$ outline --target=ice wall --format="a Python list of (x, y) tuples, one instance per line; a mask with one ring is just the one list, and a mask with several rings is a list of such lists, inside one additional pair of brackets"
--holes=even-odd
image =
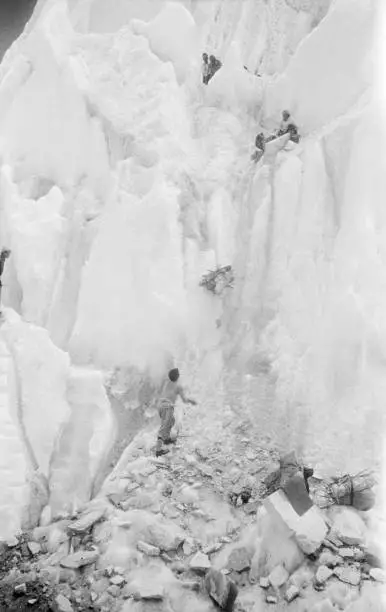
[(2, 502), (0, 508), (0, 540), (7, 540), (21, 527), (21, 511), (26, 501), (27, 495), (27, 475), (29, 466), (21, 437), (20, 429), (17, 422), (17, 405), (15, 401), (14, 384), (15, 386), (14, 371), (11, 355), (2, 336), (0, 346), (0, 356), (1, 377), (0, 400), (1, 436), (0, 451), (0, 475), (2, 491)]
[[(50, 511), (54, 513), (79, 505), (92, 487), (93, 478), (110, 446), (113, 423), (102, 377), (95, 368), (117, 369), (157, 381), (175, 359), (208, 405), (237, 405), (284, 447), (297, 447), (310, 462), (352, 470), (374, 461), (381, 450), (384, 347), (384, 238), (382, 137), (377, 139), (380, 111), (372, 96), (373, 33), (375, 1), (298, 2), (294, 0), (189, 2), (180, 5), (117, 2), (112, 11), (104, 0), (60, 2), (40, 2), (26, 34), (7, 55), (0, 71), (0, 148), (2, 160), (0, 222), (0, 244), (10, 244), (13, 254), (5, 275), (4, 304), (21, 315), (8, 332), (24, 391), (26, 428), (31, 446), (48, 479)], [(301, 129), (301, 145), (283, 150), (276, 144), (258, 167), (250, 163), (256, 131), (279, 124), (281, 108), (288, 107)], [(235, 289), (221, 300), (205, 293), (197, 284), (208, 267), (232, 263), (236, 276)], [(206, 88), (201, 85), (198, 56), (204, 48), (222, 58), (224, 65)], [(48, 418), (47, 438), (37, 428), (41, 410)], [(269, 384), (272, 391), (268, 404), (260, 388)], [(77, 482), (76, 465), (83, 467)]]
[(209, 51), (225, 57), (231, 42), (235, 43), (240, 47), (244, 62), (248, 69), (255, 73), (272, 75), (283, 71), (300, 42), (322, 19), (327, 13), (331, 0), (318, 0), (311, 2), (279, 0), (245, 0), (241, 2), (235, 2), (231, 0), (225, 0), (206, 3), (207, 2), (192, 2), (192, 9), (199, 19), (201, 11), (205, 13), (206, 20), (203, 24), (204, 38)]
[(325, 18), (315, 31), (300, 44), (293, 58), (284, 73), (268, 84), (266, 94), (265, 118), (278, 114), (283, 107), (287, 108), (295, 114), (301, 128), (307, 133), (318, 129), (349, 111), (351, 107), (358, 103), (359, 98), (374, 81), (374, 65), (375, 57), (372, 47), (374, 43), (376, 4), (375, 0), (367, 0), (360, 2), (340, 1), (334, 3)]

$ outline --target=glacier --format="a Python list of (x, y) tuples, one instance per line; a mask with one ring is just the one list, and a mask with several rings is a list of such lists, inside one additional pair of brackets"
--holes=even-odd
[[(90, 0), (40, 0), (23, 33), (7, 51), (0, 67), (0, 244), (13, 250), (5, 270), (3, 291), (4, 321), (0, 328), (2, 374), (0, 483), (4, 501), (0, 503), (0, 539), (9, 539), (44, 510), (52, 516), (74, 511), (91, 497), (102, 472), (105, 476), (123, 421), (136, 423), (128, 437), (135, 435), (147, 418), (140, 405), (146, 395), (146, 407), (170, 364), (179, 363), (183, 378), (199, 399), (198, 419), (208, 431), (242, 414), (258, 437), (283, 450), (295, 449), (321, 472), (353, 471), (381, 464), (383, 450), (386, 342), (386, 218), (384, 210), (385, 175), (382, 92), (377, 76), (376, 0), (244, 0), (226, 0), (170, 2)], [(250, 163), (256, 131), (277, 128), (283, 107), (293, 112), (303, 138), (292, 151), (272, 146), (261, 165)], [(235, 288), (219, 300), (198, 287), (201, 275), (214, 266), (232, 264), (236, 277)], [(201, 51), (218, 53), (224, 64), (205, 89), (201, 83)], [(127, 404), (111, 399), (112, 372), (121, 386)]]

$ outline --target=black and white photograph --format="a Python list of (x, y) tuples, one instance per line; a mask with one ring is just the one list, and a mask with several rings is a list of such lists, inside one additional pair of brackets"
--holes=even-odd
[(386, 612), (386, 0), (0, 0), (0, 612)]

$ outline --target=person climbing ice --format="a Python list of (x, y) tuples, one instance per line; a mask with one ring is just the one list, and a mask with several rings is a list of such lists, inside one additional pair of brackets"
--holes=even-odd
[(161, 421), (160, 429), (159, 429), (155, 454), (158, 456), (165, 454), (170, 451), (163, 446), (176, 442), (176, 436), (172, 436), (171, 432), (175, 422), (174, 409), (175, 411), (175, 402), (179, 396), (185, 404), (197, 405), (196, 401), (187, 397), (183, 388), (178, 382), (180, 374), (178, 368), (172, 368), (168, 374), (168, 379), (163, 386), (158, 406), (158, 410)]
[(209, 80), (210, 69), (209, 65), (208, 54), (203, 52), (202, 57), (202, 61), (203, 59), (202, 66), (202, 73), (203, 83), (207, 85)]
[(284, 110), (282, 113), (282, 119), (279, 130), (278, 129), (277, 136), (279, 137), (283, 135), (288, 133), (290, 134), (290, 138), (293, 142), (298, 143), (300, 139), (298, 132), (298, 129), (293, 120), (288, 110)]
[(256, 136), (255, 143), (256, 149), (252, 155), (252, 160), (257, 162), (260, 160), (264, 153), (265, 149), (265, 138), (264, 134), (261, 132)]
[(4, 269), (5, 262), (9, 257), (11, 253), (10, 249), (3, 248), (0, 253), (0, 316), (1, 314), (1, 302), (2, 282), (2, 277)]
[(290, 114), (288, 110), (283, 110), (282, 113), (282, 119), (279, 130), (278, 131), (278, 136), (284, 135), (288, 130), (288, 126), (289, 126), (291, 122), (291, 118)]
[(212, 78), (217, 71), (222, 67), (222, 62), (213, 55), (209, 55), (209, 70), (208, 81)]

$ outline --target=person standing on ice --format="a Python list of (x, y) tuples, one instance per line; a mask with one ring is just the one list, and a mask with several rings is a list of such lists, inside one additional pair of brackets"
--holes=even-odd
[(5, 262), (8, 258), (12, 252), (8, 249), (4, 248), (1, 250), (0, 257), (0, 316), (1, 314), (1, 299), (2, 285), (2, 281), (1, 281), (4, 269)]
[(174, 413), (176, 400), (179, 396), (185, 404), (196, 405), (196, 401), (187, 397), (183, 388), (178, 382), (180, 374), (178, 368), (174, 368), (169, 371), (168, 375), (168, 379), (164, 385), (161, 393), (161, 397), (159, 401), (158, 408), (161, 423), (158, 435), (156, 449), (156, 457), (170, 452), (163, 447), (176, 441), (176, 437), (172, 437), (171, 431), (175, 423), (175, 418)]

